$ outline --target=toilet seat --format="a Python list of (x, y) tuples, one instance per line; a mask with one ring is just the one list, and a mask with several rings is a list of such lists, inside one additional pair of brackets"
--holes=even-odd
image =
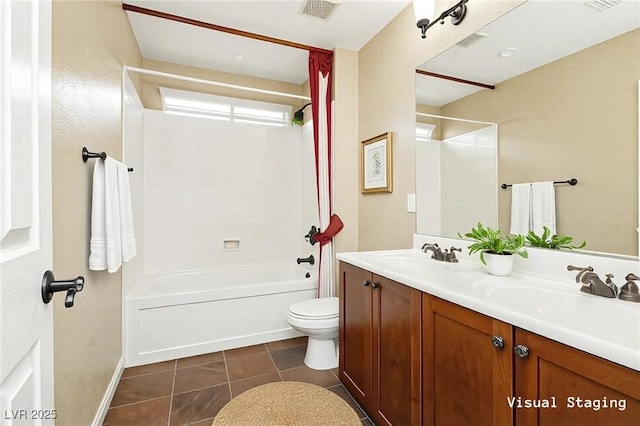
[(330, 297), (326, 298), (313, 299), (300, 302), (294, 304), (289, 307), (289, 316), (300, 319), (316, 320), (331, 319), (339, 317), (339, 305), (337, 297)]
[(290, 306), (287, 315), (287, 321), (291, 327), (308, 338), (304, 361), (305, 365), (315, 370), (323, 370), (335, 368), (339, 365), (337, 349), (337, 340), (339, 332), (339, 300), (337, 296), (328, 298), (312, 299), (296, 303)]

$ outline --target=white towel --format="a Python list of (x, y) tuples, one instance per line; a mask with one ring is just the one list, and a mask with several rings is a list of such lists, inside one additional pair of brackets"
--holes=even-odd
[(527, 183), (522, 184), (512, 184), (511, 225), (510, 233), (516, 235), (520, 234), (524, 235), (527, 234), (530, 228), (531, 220), (531, 184)]
[(555, 196), (555, 189), (553, 181), (547, 182), (537, 182), (532, 184), (532, 205), (531, 209), (532, 213), (532, 230), (538, 235), (542, 234), (544, 225), (551, 230), (551, 235), (556, 234), (556, 219)]
[(104, 162), (97, 160), (94, 165), (92, 197), (91, 226), (90, 254), (89, 259), (89, 268), (92, 270), (103, 270), (107, 268), (106, 247), (105, 203), (105, 171)]
[(120, 213), (120, 224), (121, 242), (122, 246), (121, 253), (122, 262), (127, 262), (137, 254), (133, 224), (133, 218), (128, 169), (126, 165), (120, 162), (117, 162), (118, 189)]
[(94, 167), (92, 202), (91, 233), (89, 264), (89, 270), (107, 270), (111, 273), (116, 272), (120, 267), (123, 261), (129, 261), (136, 253), (133, 226), (129, 185), (126, 165), (109, 158), (103, 161), (97, 160)]

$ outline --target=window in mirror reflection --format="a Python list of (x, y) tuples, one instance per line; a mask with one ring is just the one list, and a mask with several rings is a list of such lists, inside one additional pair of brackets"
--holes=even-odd
[[(486, 225), (496, 227), (497, 220), (497, 125), (491, 123), (471, 122), (463, 119), (418, 113), (416, 127), (416, 162), (421, 166), (416, 168), (416, 192), (417, 204), (416, 227), (418, 233), (458, 238), (458, 233), (463, 233), (474, 226), (480, 221)], [(450, 134), (456, 123), (470, 123), (481, 128), (470, 131), (459, 132), (440, 141), (436, 135)], [(446, 194), (457, 194), (453, 198)]]

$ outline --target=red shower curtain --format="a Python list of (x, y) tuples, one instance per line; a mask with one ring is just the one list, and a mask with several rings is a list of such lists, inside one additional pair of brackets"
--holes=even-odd
[(317, 192), (320, 222), (320, 229), (323, 233), (320, 250), (318, 297), (331, 297), (336, 296), (332, 237), (343, 227), (339, 218), (333, 214), (332, 205), (332, 109), (331, 101), (332, 89), (332, 73), (333, 53), (310, 51), (309, 58), (309, 70), (313, 126), (316, 172)]

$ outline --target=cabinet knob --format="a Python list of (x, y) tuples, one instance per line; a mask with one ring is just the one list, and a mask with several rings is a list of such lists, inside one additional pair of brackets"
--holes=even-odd
[(374, 281), (371, 285), (373, 289), (375, 289), (379, 287), (379, 284), (375, 282)]
[(529, 349), (526, 346), (522, 345), (518, 345), (514, 348), (514, 352), (517, 356), (521, 358), (525, 358), (528, 357), (529, 353)]
[(363, 280), (362, 285), (365, 286), (365, 287), (370, 285), (370, 282), (367, 280)]
[(494, 347), (499, 348), (501, 348), (500, 349), (504, 347), (504, 339), (500, 336), (493, 336), (491, 340)]

